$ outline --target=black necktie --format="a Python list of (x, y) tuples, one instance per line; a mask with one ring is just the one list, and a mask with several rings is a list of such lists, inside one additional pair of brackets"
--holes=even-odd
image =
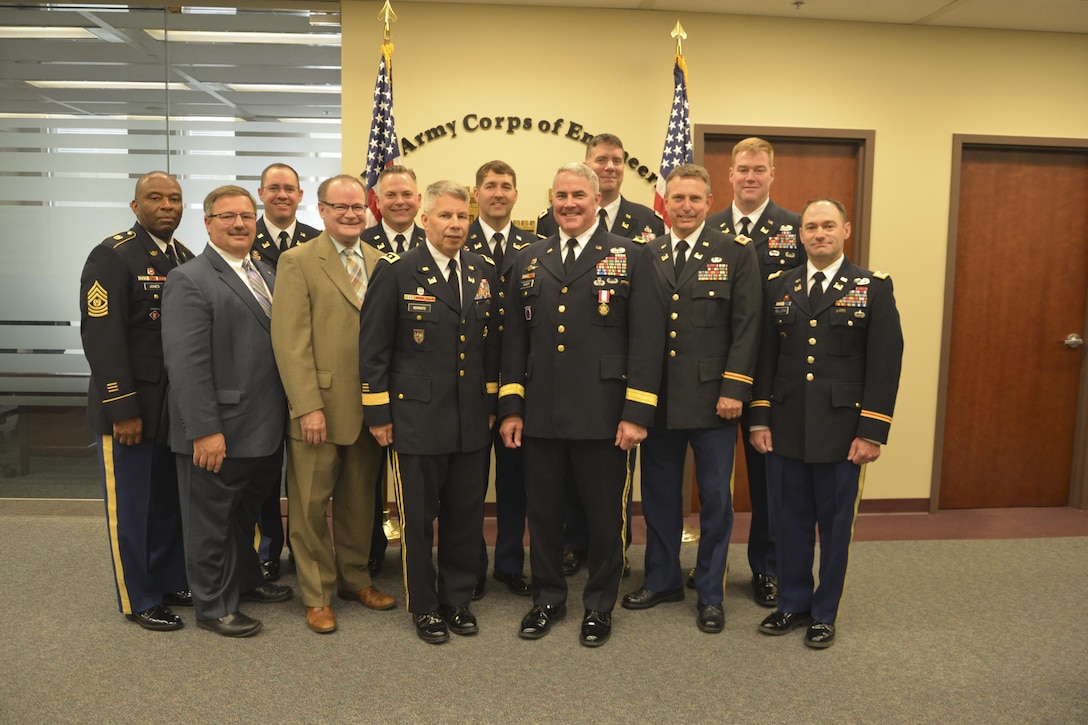
[(279, 250), (283, 252), (290, 248), (290, 242), (286, 231), (281, 231), (278, 236), (279, 244)]
[(448, 275), (447, 280), (454, 297), (456, 309), (460, 310), (461, 292), (457, 275), (457, 260), (451, 259), (448, 265)]
[(394, 250), (398, 255), (403, 253), (405, 250), (405, 246), (404, 246), (406, 239), (403, 234), (397, 234), (394, 238), (395, 248)]
[(165, 252), (166, 256), (170, 259), (172, 263), (177, 267), (180, 263), (177, 254), (172, 242), (167, 243)]
[(599, 222), (602, 228), (606, 231), (610, 231), (608, 225), (607, 220), (607, 216), (605, 211), (602, 207), (598, 212)]
[(576, 258), (575, 251), (578, 243), (576, 238), (569, 238), (566, 244), (567, 252), (563, 265), (565, 270), (568, 274), (575, 264)]
[(500, 269), (502, 265), (504, 256), (503, 247), (504, 235), (501, 233), (496, 233), (492, 238), (494, 245), (493, 260), (497, 269)]
[(809, 305), (811, 311), (815, 311), (821, 305), (824, 294), (823, 283), (825, 276), (822, 271), (817, 271), (813, 276), (813, 282), (809, 292)]
[(744, 236), (749, 236), (750, 222), (749, 218), (745, 216), (740, 219), (741, 227), (740, 234)]
[(686, 263), (687, 257), (688, 244), (685, 240), (681, 240), (676, 244), (675, 274), (676, 281), (678, 281)]

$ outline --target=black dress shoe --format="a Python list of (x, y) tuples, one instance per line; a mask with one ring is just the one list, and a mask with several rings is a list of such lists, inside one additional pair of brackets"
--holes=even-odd
[(435, 644), (440, 644), (448, 641), (449, 637), (448, 629), (446, 623), (437, 612), (431, 612), (429, 613), (413, 615), (416, 631), (419, 638), (428, 643)]
[(530, 586), (523, 575), (519, 573), (512, 574), (508, 574), (495, 571), (493, 577), (495, 580), (503, 583), (515, 594), (523, 596), (527, 596), (531, 594), (531, 590)]
[(754, 601), (761, 606), (770, 607), (776, 607), (778, 602), (777, 577), (760, 574), (753, 574), (752, 580)]
[(484, 597), (486, 588), (486, 576), (479, 576), (477, 580), (472, 592), (471, 597), (472, 601), (478, 601)]
[(535, 605), (522, 619), (518, 636), (525, 639), (537, 639), (546, 635), (554, 622), (563, 618), (566, 613), (565, 603), (558, 605)]
[(134, 621), (145, 629), (153, 631), (170, 631), (182, 628), (184, 624), (179, 616), (166, 606), (160, 604), (138, 613), (126, 615), (127, 619)]
[(821, 623), (817, 622), (810, 625), (807, 630), (804, 641), (805, 645), (811, 648), (821, 649), (829, 647), (834, 643), (835, 635), (835, 625), (828, 623)]
[(724, 612), (721, 604), (705, 605), (700, 602), (697, 606), (698, 613), (697, 616), (697, 625), (700, 630), (706, 633), (714, 634), (722, 632), (724, 628)]
[(585, 562), (588, 556), (587, 552), (581, 552), (568, 549), (564, 551), (562, 561), (562, 571), (565, 576), (571, 576), (579, 571)]
[(686, 582), (686, 586), (691, 589), (696, 589), (695, 575), (696, 571), (694, 567), (689, 570)]
[(226, 637), (247, 637), (255, 634), (262, 628), (262, 623), (258, 620), (251, 618), (240, 612), (233, 613), (216, 619), (197, 619), (197, 625), (202, 628)]
[(174, 592), (163, 593), (163, 604), (170, 606), (193, 606), (192, 594), (190, 590), (179, 590)]
[(611, 613), (586, 610), (581, 627), (580, 641), (582, 645), (589, 647), (598, 647), (607, 642), (611, 633)]
[(241, 601), (247, 601), (261, 603), (274, 603), (286, 601), (293, 597), (293, 591), (291, 587), (278, 585), (267, 582), (240, 594)]
[(759, 631), (765, 634), (772, 635), (783, 635), (799, 626), (807, 624), (812, 620), (809, 612), (795, 613), (776, 611), (766, 617), (759, 625)]
[(273, 582), (279, 579), (281, 574), (280, 567), (280, 562), (277, 560), (266, 560), (260, 562), (262, 574), (264, 581)]
[(463, 636), (468, 636), (477, 634), (479, 630), (477, 621), (475, 616), (468, 607), (460, 608), (445, 606), (440, 608), (440, 614), (445, 621), (449, 630), (455, 634)]
[(677, 589), (664, 592), (654, 592), (643, 587), (622, 597), (622, 606), (627, 609), (638, 610), (651, 608), (663, 602), (678, 602), (683, 600), (685, 595), (683, 589)]

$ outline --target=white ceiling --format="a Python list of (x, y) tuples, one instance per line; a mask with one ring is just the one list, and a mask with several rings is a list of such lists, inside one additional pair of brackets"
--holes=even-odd
[(475, 0), (471, 3), (454, 0), (395, 0), (394, 7), (402, 3), (417, 2), (453, 4), (510, 5), (557, 7), (570, 7), (724, 14), (918, 25), (1063, 32), (1070, 33), (1088, 33), (1088, 0), (523, 0), (517, 3), (506, 0)]
[[(336, 44), (303, 45), (267, 43), (245, 44), (163, 42), (152, 34), (155, 28), (177, 31), (258, 31), (282, 33), (297, 38), (340, 31), (338, 27), (311, 27), (306, 10), (335, 11), (340, 5), (326, 0), (241, 0), (238, 11), (208, 10), (217, 6), (216, 0), (198, 0), (180, 12), (164, 11), (160, 0), (131, 0), (129, 12), (120, 6), (85, 0), (81, 6), (9, 5), (0, 0), (0, 26), (65, 26), (89, 29), (85, 39), (0, 39), (0, 113), (100, 115), (230, 117), (257, 120), (297, 117), (339, 119), (340, 51)], [(523, 0), (520, 5), (662, 11), (676, 14), (697, 12), (884, 23), (1080, 33), (1088, 33), (1088, 0), (757, 0)], [(27, 82), (78, 82), (117, 80), (142, 82), (153, 87), (138, 89), (96, 88), (49, 88)], [(252, 84), (271, 82), (294, 85), (307, 90), (302, 104), (297, 93), (254, 89)], [(452, 0), (393, 0), (396, 7), (415, 2), (462, 4)], [(517, 0), (476, 0), (475, 4), (510, 5)], [(258, 9), (267, 4), (291, 8), (290, 12)], [(171, 92), (163, 91), (163, 81), (170, 81)], [(375, 9), (381, 3), (367, 0)]]

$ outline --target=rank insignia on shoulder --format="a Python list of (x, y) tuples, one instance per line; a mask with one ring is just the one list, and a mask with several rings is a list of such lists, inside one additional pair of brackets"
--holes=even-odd
[(383, 255), (383, 259), (392, 264), (396, 262), (400, 259), (399, 255), (391, 251), (387, 252)]
[(484, 254), (480, 254), (481, 258), (491, 265), (495, 267), (495, 263), (491, 256)]
[(87, 311), (89, 317), (98, 318), (104, 317), (108, 315), (108, 293), (100, 283), (96, 280), (87, 293)]
[(118, 233), (111, 238), (114, 243), (113, 246), (115, 248), (136, 237), (136, 232), (132, 230), (127, 230), (127, 231)]
[(878, 279), (885, 280), (889, 278), (889, 274), (879, 271), (874, 271), (872, 275)]

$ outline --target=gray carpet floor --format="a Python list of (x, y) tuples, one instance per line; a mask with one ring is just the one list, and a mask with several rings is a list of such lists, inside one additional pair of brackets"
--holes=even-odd
[[(968, 541), (858, 542), (854, 551), (835, 647), (823, 652), (804, 648), (800, 631), (772, 639), (755, 631), (766, 611), (750, 601), (749, 569), (737, 550), (726, 591), (726, 631), (713, 637), (696, 630), (694, 597), (638, 613), (616, 609), (612, 641), (597, 650), (578, 645), (579, 596), (585, 573), (572, 577), (572, 613), (541, 641), (518, 640), (516, 626), (530, 603), (490, 581), (487, 596), (475, 605), (481, 634), (434, 647), (417, 640), (406, 611), (395, 548), (377, 584), (399, 599), (396, 611), (375, 612), (337, 601), (340, 631), (323, 637), (307, 631), (300, 600), (274, 605), (248, 604), (243, 610), (265, 621), (263, 632), (247, 640), (227, 640), (195, 627), (191, 610), (179, 611), (188, 626), (176, 633), (151, 633), (126, 620), (116, 611), (103, 520), (89, 517), (0, 516), (0, 569), (4, 580), (0, 612), (0, 722), (139, 723), (168, 721), (302, 723), (617, 723), (623, 722), (972, 723), (1088, 723), (1088, 537)], [(621, 592), (640, 584), (642, 547), (633, 547), (635, 570)], [(694, 561), (694, 547), (684, 547), (685, 564)], [(290, 566), (282, 583), (294, 584)]]

